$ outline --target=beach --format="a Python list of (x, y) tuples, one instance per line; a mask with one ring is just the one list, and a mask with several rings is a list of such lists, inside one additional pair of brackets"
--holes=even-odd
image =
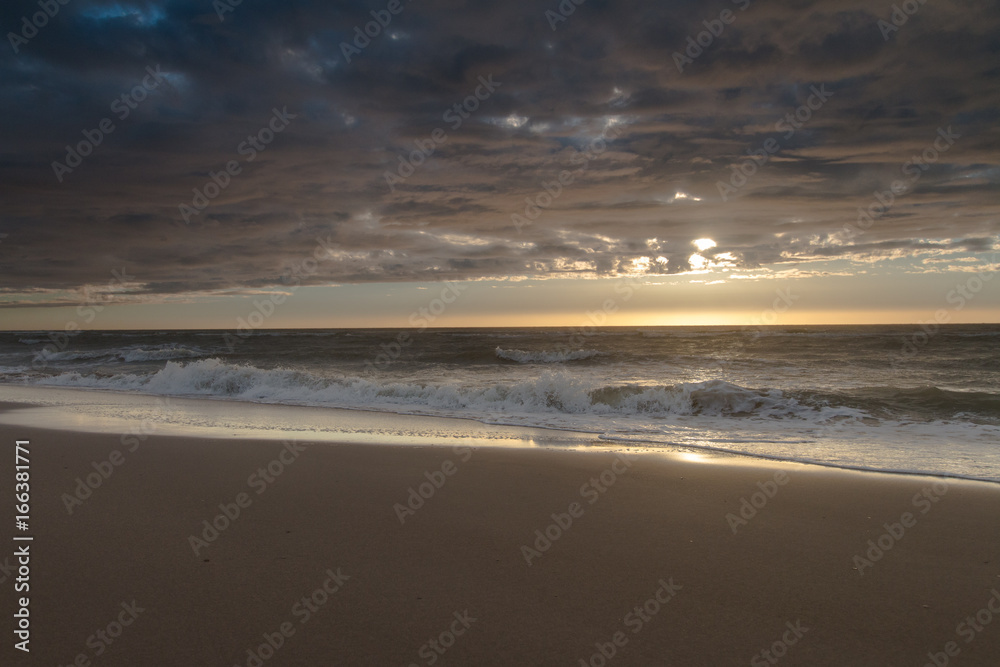
[(0, 61), (0, 543), (0, 667), (1000, 667), (1000, 13), (998, 3), (906, 0), (878, 3), (547, 0), (543, 2), (28, 0), (4, 3), (9, 51)]
[(27, 0), (3, 5), (10, 52), (0, 59), (0, 529), (0, 667), (1000, 667), (1000, 128), (998, 3), (907, 0), (876, 3), (546, 0), (541, 2)]
[[(5, 489), (12, 483), (15, 440), (30, 442), (30, 542), (12, 542), (14, 502), (3, 503), (7, 558), (21, 545), (30, 544), (30, 655), (14, 649), (9, 629), (2, 662), (20, 665), (734, 665), (995, 665), (1000, 643), (1000, 601), (1000, 486), (967, 480), (845, 471), (806, 465), (703, 454), (601, 450), (359, 444), (150, 434), (130, 440), (120, 432), (94, 433), (5, 424), (0, 435), (10, 453), (0, 471)], [(15, 610), (14, 576), (5, 561), (3, 608), (9, 627)]]

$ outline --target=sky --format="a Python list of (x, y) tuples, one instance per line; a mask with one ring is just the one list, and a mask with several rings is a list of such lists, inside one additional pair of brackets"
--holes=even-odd
[(414, 326), (800, 324), (1000, 321), (1000, 120), (1000, 3), (951, 0), (891, 2), (719, 0), (715, 2), (375, 0), (371, 2), (231, 0), (17, 2), (0, 6), (5, 41), (0, 50), (0, 329)]

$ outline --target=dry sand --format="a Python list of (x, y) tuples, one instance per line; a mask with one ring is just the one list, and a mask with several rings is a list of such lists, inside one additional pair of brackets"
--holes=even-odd
[[(626, 461), (609, 452), (395, 447), (317, 444), (295, 452), (278, 442), (209, 440), (152, 435), (130, 452), (119, 434), (98, 435), (3, 426), (0, 431), (5, 453), (0, 471), (5, 568), (13, 564), (13, 452), (15, 439), (31, 439), (30, 656), (14, 649), (15, 575), (0, 571), (5, 640), (0, 663), (23, 665), (353, 665), (821, 665), (925, 665), (936, 652), (938, 664), (996, 667), (1000, 662), (1000, 614), (988, 610), (992, 592), (1000, 589), (1000, 487), (989, 484), (830, 470), (810, 466), (715, 458), (709, 464), (660, 455), (635, 456)], [(116, 449), (124, 460), (70, 515), (64, 497)], [(196, 554), (189, 540), (244, 492), (240, 515)], [(528, 566), (523, 547), (572, 508), (573, 522)], [(395, 508), (428, 477), (444, 482), (402, 525)], [(758, 482), (774, 494), (735, 534), (727, 518), (759, 490)], [(892, 548), (859, 575), (857, 561), (879, 537)], [(261, 662), (247, 654), (265, 643), (266, 634), (281, 648)], [(906, 511), (914, 516), (898, 539), (882, 536)], [(286, 460), (272, 482), (252, 474), (283, 456)]]

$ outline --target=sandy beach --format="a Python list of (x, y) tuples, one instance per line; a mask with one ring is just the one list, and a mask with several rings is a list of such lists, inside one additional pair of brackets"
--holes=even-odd
[[(925, 477), (852, 472), (747, 459), (607, 452), (291, 443), (152, 435), (132, 442), (118, 433), (98, 434), (4, 426), (3, 488), (12, 489), (15, 440), (29, 440), (31, 497), (29, 542), (13, 542), (13, 495), (3, 504), (2, 607), (8, 628), (0, 662), (21, 665), (670, 665), (996, 665), (1000, 650), (1000, 490), (996, 485)], [(12, 621), (16, 608), (14, 549), (30, 544), (30, 655), (14, 649)]]
[(459, 1), (23, 0), (3, 3), (6, 49), (0, 70), (0, 667), (1000, 667), (1000, 1), (890, 0), (883, 2), (629, 0)]
[(890, 0), (883, 2), (628, 0), (460, 1), (27, 0), (3, 3), (6, 44), (0, 77), (0, 667), (1000, 667), (1000, 1)]

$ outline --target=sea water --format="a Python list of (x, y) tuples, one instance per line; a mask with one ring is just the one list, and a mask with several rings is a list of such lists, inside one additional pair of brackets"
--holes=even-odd
[[(704, 449), (862, 469), (939, 474), (1000, 481), (1000, 325), (950, 325), (937, 328), (898, 326), (537, 328), (227, 331), (114, 331), (51, 335), (44, 332), (0, 332), (0, 384), (52, 387), (327, 408), (334, 431), (342, 409), (453, 418), (444, 433), (480, 432), (483, 423), (591, 434), (590, 439), (568, 439), (573, 442), (627, 443), (630, 447)], [(225, 411), (213, 410), (199, 417), (207, 427), (214, 421), (233, 426)]]

